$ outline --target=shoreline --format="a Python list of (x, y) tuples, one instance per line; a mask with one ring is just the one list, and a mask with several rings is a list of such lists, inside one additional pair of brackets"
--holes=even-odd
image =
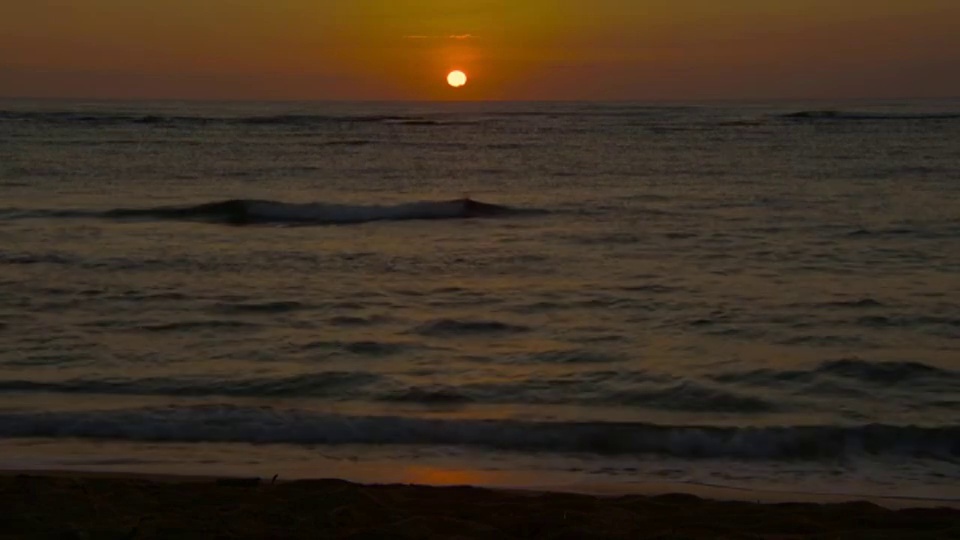
[(0, 474), (0, 503), (10, 510), (0, 522), (0, 538), (166, 538), (172, 534), (179, 538), (229, 537), (234, 538), (377, 538), (381, 537), (418, 538), (525, 538), (627, 538), (667, 536), (673, 538), (792, 538), (817, 537), (872, 538), (945, 538), (960, 535), (960, 508), (887, 508), (871, 502), (735, 500), (672, 492), (624, 494), (587, 494), (529, 488), (517, 489), (452, 486), (441, 487), (406, 484), (363, 484), (334, 479), (258, 481), (248, 478), (99, 472), (2, 470)]
[(868, 503), (890, 510), (899, 510), (925, 508), (948, 508), (960, 511), (960, 499), (925, 497), (870, 495), (850, 493), (831, 493), (747, 488), (690, 482), (605, 482), (558, 484), (529, 482), (513, 484), (493, 483), (468, 483), (452, 481), (411, 482), (388, 478), (377, 479), (368, 477), (359, 480), (350, 476), (320, 475), (313, 477), (294, 477), (227, 474), (206, 474), (58, 468), (0, 468), (0, 479), (13, 477), (60, 478), (79, 480), (145, 481), (166, 484), (189, 484), (202, 483), (246, 485), (262, 487), (270, 485), (334, 481), (369, 487), (390, 486), (404, 486), (428, 488), (468, 488), (516, 494), (562, 494), (603, 498), (633, 497), (655, 497), (671, 495), (690, 496), (721, 502), (739, 502), (764, 505), (775, 504), (845, 504)]
[(666, 493), (682, 493), (715, 500), (777, 503), (837, 503), (866, 501), (886, 508), (947, 507), (960, 509), (960, 488), (948, 482), (950, 469), (930, 483), (883, 484), (871, 476), (878, 465), (866, 465), (839, 476), (825, 475), (804, 482), (772, 470), (739, 470), (735, 472), (755, 476), (727, 482), (720, 462), (703, 469), (701, 463), (666, 463), (655, 460), (592, 462), (572, 457), (544, 463), (536, 458), (467, 450), (452, 453), (432, 454), (395, 448), (363, 447), (318, 448), (277, 445), (222, 444), (164, 444), (159, 446), (113, 441), (24, 439), (0, 441), (0, 475), (25, 474), (151, 478), (159, 481), (258, 477), (269, 480), (277, 475), (280, 482), (334, 478), (363, 485), (396, 484), (432, 486), (468, 485), (487, 489), (569, 493), (599, 496), (658, 495)]

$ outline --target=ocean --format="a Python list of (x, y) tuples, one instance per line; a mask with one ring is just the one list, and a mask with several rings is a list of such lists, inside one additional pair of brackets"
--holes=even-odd
[(716, 486), (740, 490), (960, 499), (960, 101), (719, 103), (678, 105), (622, 103), (285, 103), (0, 101), (0, 468), (68, 469), (305, 478), (333, 476), (363, 481), (632, 490), (643, 485)]

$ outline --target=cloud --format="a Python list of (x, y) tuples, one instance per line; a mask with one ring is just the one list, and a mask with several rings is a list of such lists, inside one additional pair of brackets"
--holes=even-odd
[(407, 35), (403, 36), (403, 39), (416, 40), (441, 40), (445, 39), (456, 40), (462, 40), (477, 39), (477, 35), (469, 34), (454, 34), (445, 36), (429, 35)]

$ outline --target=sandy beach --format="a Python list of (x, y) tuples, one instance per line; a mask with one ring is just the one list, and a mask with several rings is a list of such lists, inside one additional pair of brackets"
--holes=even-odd
[(960, 538), (960, 508), (908, 508), (895, 510), (867, 502), (833, 503), (765, 503), (711, 500), (688, 494), (609, 496), (487, 489), (471, 487), (434, 487), (403, 485), (361, 485), (338, 480), (283, 481), (76, 473), (7, 473), (0, 476), (0, 539), (52, 538), (101, 539), (196, 538), (718, 538), (783, 539), (806, 538)]

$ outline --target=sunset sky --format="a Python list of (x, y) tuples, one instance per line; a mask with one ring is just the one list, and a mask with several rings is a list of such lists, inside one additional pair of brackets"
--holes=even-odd
[[(94, 98), (472, 100), (586, 99), (677, 100), (773, 98), (960, 97), (960, 0), (269, 0), (9, 0), (0, 4), (0, 96)], [(445, 83), (446, 74), (455, 68), (467, 72), (470, 82), (455, 90)]]

